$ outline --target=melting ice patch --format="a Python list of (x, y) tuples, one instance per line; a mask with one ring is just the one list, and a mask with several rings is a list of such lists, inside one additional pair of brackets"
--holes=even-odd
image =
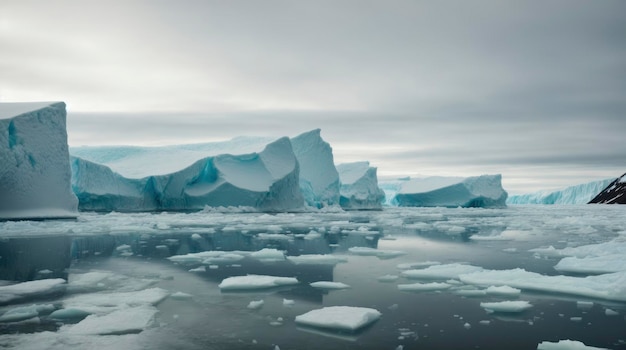
[(397, 289), (404, 291), (433, 291), (449, 289), (452, 285), (446, 283), (431, 282), (433, 283), (423, 283), (403, 284), (399, 284)]
[(295, 322), (302, 325), (330, 329), (355, 331), (368, 325), (374, 322), (380, 318), (382, 314), (376, 309), (360, 307), (340, 306), (332, 306), (310, 311), (295, 318)]
[(533, 305), (526, 301), (502, 301), (500, 302), (486, 302), (480, 303), (480, 306), (488, 312), (493, 313), (493, 312), (510, 313), (518, 313), (528, 309)]
[(561, 340), (557, 342), (544, 341), (538, 344), (537, 350), (610, 350), (606, 348), (601, 348), (590, 346), (588, 346), (583, 343), (579, 341), (567, 340)]
[(65, 290), (66, 286), (66, 281), (63, 279), (46, 279), (42, 280), (39, 280), (24, 282), (6, 286), (0, 286), (0, 303), (7, 303), (26, 298), (45, 295), (52, 294)]
[(350, 286), (346, 284), (341, 282), (323, 281), (318, 281), (316, 282), (310, 283), (311, 286), (315, 288), (324, 289), (345, 289), (350, 288)]
[(446, 279), (458, 279), (460, 275), (484, 270), (480, 267), (465, 264), (453, 263), (451, 264), (435, 265), (422, 269), (416, 269), (406, 270), (401, 272), (402, 276), (410, 278), (423, 278)]

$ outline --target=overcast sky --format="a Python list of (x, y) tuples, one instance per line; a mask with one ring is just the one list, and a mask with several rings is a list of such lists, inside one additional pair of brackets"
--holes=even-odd
[(292, 136), (317, 127), (332, 145), (337, 162), (368, 160), (384, 175), (458, 175), (503, 174), (504, 188), (513, 194), (560, 187), (621, 175), (626, 169), (626, 0), (450, 1), (318, 1), (154, 1), (60, 1), (0, 0), (0, 102), (58, 100), (68, 103), (69, 145), (133, 144), (153, 145), (224, 140), (240, 135)]

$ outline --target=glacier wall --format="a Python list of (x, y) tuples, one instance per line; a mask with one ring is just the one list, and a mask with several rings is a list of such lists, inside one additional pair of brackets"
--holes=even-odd
[(339, 204), (343, 209), (354, 210), (373, 210), (382, 209), (382, 203), (385, 198), (385, 193), (378, 187), (377, 172), (377, 168), (370, 166), (369, 162), (356, 162), (340, 164), (336, 166), (341, 183)]
[(465, 178), (457, 177), (432, 177), (417, 179), (412, 179), (402, 183), (400, 189), (392, 201), (392, 204), (400, 206), (433, 207), (480, 207), (497, 208), (506, 206), (507, 192), (502, 188), (501, 181), (501, 174), (496, 175), (485, 175)]
[(588, 204), (626, 204), (626, 174), (623, 174), (622, 176), (612, 181), (608, 179), (609, 184), (603, 189), (589, 200)]
[[(288, 211), (302, 208), (304, 201), (299, 188), (299, 164), (293, 152), (289, 139), (285, 137), (268, 144), (262, 152), (242, 155), (224, 154), (200, 159), (183, 169), (172, 173), (135, 178), (123, 176), (105, 165), (96, 163), (76, 157), (72, 157), (72, 187), (79, 200), (80, 210), (113, 211), (195, 210), (202, 209), (206, 206), (250, 206), (262, 211)], [(155, 161), (159, 160), (151, 157)]]
[(77, 200), (70, 188), (71, 177), (67, 139), (65, 102), (39, 102), (35, 103), (0, 103), (0, 219), (32, 219), (55, 218), (72, 218), (77, 216)]
[(297, 136), (291, 139), (294, 152), (300, 164), (300, 187), (307, 204), (312, 207), (320, 208), (339, 204), (340, 190), (340, 184), (339, 175), (335, 166), (331, 146), (320, 137), (321, 129), (316, 129)]
[(510, 196), (507, 200), (507, 204), (586, 204), (591, 200), (616, 179), (606, 179), (577, 185), (554, 191), (541, 191), (528, 194), (516, 195)]

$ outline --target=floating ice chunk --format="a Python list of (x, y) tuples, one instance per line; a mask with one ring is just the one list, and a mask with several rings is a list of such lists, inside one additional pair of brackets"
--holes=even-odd
[(570, 320), (573, 322), (580, 322), (582, 321), (582, 317), (570, 317)]
[(223, 280), (218, 286), (221, 290), (244, 290), (268, 288), (298, 284), (299, 283), (297, 279), (292, 277), (282, 277), (263, 275), (249, 275), (245, 276), (239, 276), (229, 277)]
[(153, 325), (158, 310), (152, 306), (141, 306), (118, 310), (102, 316), (94, 315), (88, 316), (76, 325), (62, 327), (61, 331), (71, 334), (92, 335), (114, 335), (138, 333)]
[(619, 254), (616, 254), (600, 256), (591, 256), (582, 258), (572, 257), (567, 257), (560, 260), (554, 268), (559, 271), (592, 274), (612, 273), (613, 272), (626, 271), (626, 257), (623, 252)]
[(464, 274), (481, 271), (484, 270), (480, 267), (470, 265), (455, 263), (450, 264), (438, 265), (430, 266), (424, 269), (415, 269), (403, 271), (401, 276), (412, 278), (426, 278), (449, 279), (454, 279), (459, 277), (459, 275)]
[(499, 302), (484, 302), (479, 304), (484, 309), (489, 312), (517, 313), (521, 312), (532, 307), (532, 305), (527, 301), (503, 301)]
[(43, 295), (53, 294), (65, 290), (66, 286), (66, 281), (63, 279), (57, 278), (59, 279), (48, 279), (31, 281), (5, 286), (0, 286), (0, 303), (7, 303), (24, 298), (28, 298)]
[(377, 278), (378, 281), (383, 282), (392, 282), (396, 281), (399, 277), (398, 275), (394, 275), (386, 274), (388, 275), (384, 275)]
[(66, 309), (72, 308), (95, 314), (105, 314), (121, 308), (152, 305), (156, 305), (169, 296), (169, 292), (160, 288), (150, 288), (145, 290), (129, 292), (98, 293), (75, 295), (63, 300), (63, 304)]
[(373, 248), (367, 247), (352, 247), (348, 249), (352, 254), (364, 256), (375, 256), (381, 258), (392, 258), (404, 255), (407, 253), (403, 251), (389, 250), (381, 250)]
[(310, 254), (308, 255), (292, 256), (288, 256), (287, 259), (292, 262), (296, 264), (315, 264), (334, 265), (340, 263), (347, 262), (348, 260), (347, 258), (329, 254)]
[(473, 289), (461, 288), (463, 289), (458, 289), (454, 290), (454, 294), (466, 297), (479, 297), (487, 295), (487, 294), (486, 290), (482, 289)]
[(626, 271), (595, 276), (582, 277), (560, 276), (548, 276), (526, 271), (520, 268), (509, 270), (486, 270), (473, 273), (463, 274), (459, 276), (460, 280), (465, 283), (480, 285), (496, 285), (505, 284), (515, 288), (561, 293), (584, 296), (609, 300), (626, 301)]
[(465, 323), (464, 326), (464, 328), (469, 330), (471, 328), (471, 324), (469, 323)]
[(588, 346), (583, 343), (579, 341), (567, 340), (561, 340), (557, 342), (544, 341), (538, 344), (537, 350), (607, 350), (609, 349)]
[(593, 308), (594, 304), (593, 302), (589, 301), (577, 301), (576, 304), (578, 309), (587, 310)]
[(249, 309), (260, 309), (264, 304), (264, 300), (257, 300), (255, 301), (250, 301), (247, 307)]
[(399, 284), (397, 289), (404, 291), (433, 291), (449, 289), (452, 285), (445, 283), (431, 282), (433, 283), (423, 283), (403, 284)]
[(504, 285), (502, 286), (491, 286), (486, 289), (486, 293), (489, 294), (494, 295), (513, 296), (517, 296), (521, 294), (521, 290), (519, 289)]
[(179, 291), (172, 294), (170, 296), (171, 299), (180, 300), (187, 300), (192, 298), (193, 296), (190, 294), (182, 292)]
[(284, 307), (293, 307), (291, 306), (295, 305), (295, 301), (290, 299), (283, 299), (283, 303), (282, 303)]
[(426, 267), (434, 265), (439, 265), (442, 263), (435, 261), (421, 261), (423, 262), (418, 262), (402, 263), (397, 265), (397, 268), (403, 270), (412, 269), (420, 267)]
[(217, 256), (211, 257), (210, 257), (202, 261), (203, 264), (211, 265), (212, 264), (227, 264), (236, 262), (241, 260), (245, 258), (243, 255), (234, 253), (222, 252), (224, 253)]
[(619, 315), (619, 312), (616, 311), (609, 308), (608, 308), (606, 309), (605, 310), (605, 315), (608, 316), (615, 316)]
[(310, 311), (295, 318), (295, 322), (299, 324), (308, 326), (333, 329), (354, 331), (366, 326), (374, 322), (380, 318), (382, 314), (376, 309), (360, 307), (340, 306), (332, 306)]
[(33, 318), (46, 313), (49, 313), (55, 310), (55, 306), (51, 304), (32, 304), (34, 305), (18, 307), (9, 310), (3, 314), (0, 318), (0, 323), (9, 322), (17, 322), (22, 321)]
[(310, 283), (311, 286), (315, 288), (326, 289), (345, 289), (350, 288), (350, 286), (344, 283), (339, 282), (325, 281), (320, 281), (316, 282)]
[(259, 260), (272, 261), (280, 261), (285, 260), (285, 254), (283, 251), (271, 248), (265, 248), (255, 252), (252, 252), (250, 255), (251, 257)]
[(206, 266), (199, 266), (201, 267), (194, 268), (189, 270), (189, 272), (199, 272), (201, 273), (206, 272)]
[(92, 271), (87, 273), (77, 274), (70, 274), (68, 280), (67, 292), (81, 292), (97, 290), (104, 288), (104, 282), (108, 279), (114, 277), (114, 275), (112, 272), (104, 271)]
[(49, 318), (57, 320), (76, 319), (83, 318), (89, 315), (90, 315), (90, 313), (83, 310), (71, 308), (66, 308), (68, 309), (60, 309), (53, 312), (49, 315)]

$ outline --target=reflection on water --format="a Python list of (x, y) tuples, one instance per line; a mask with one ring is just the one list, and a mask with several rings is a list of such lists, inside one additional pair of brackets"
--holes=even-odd
[[(608, 241), (619, 235), (620, 223), (611, 223), (598, 214), (581, 223), (579, 209), (555, 213), (549, 218), (539, 211), (509, 210), (422, 210), (399, 209), (373, 212), (298, 214), (288, 216), (260, 214), (219, 214), (201, 216), (175, 214), (88, 216), (81, 222), (49, 225), (52, 232), (72, 230), (75, 234), (34, 235), (6, 237), (0, 241), (0, 278), (10, 283), (55, 278), (70, 279), (65, 295), (37, 293), (24, 300), (5, 302), (0, 311), (4, 315), (17, 307), (35, 304), (51, 305), (49, 310), (35, 313), (36, 317), (14, 322), (0, 322), (0, 345), (18, 348), (37, 348), (43, 344), (72, 344), (74, 348), (113, 347), (162, 349), (177, 348), (200, 349), (267, 349), (277, 345), (282, 349), (394, 349), (400, 345), (407, 349), (482, 348), (535, 349), (538, 343), (545, 340), (576, 339), (590, 345), (615, 349), (626, 348), (626, 307), (624, 303), (555, 294), (525, 291), (518, 297), (454, 293), (460, 289), (476, 289), (457, 280), (437, 279), (410, 280), (401, 276), (401, 264), (432, 262), (442, 263), (466, 263), (489, 269), (521, 268), (548, 275), (559, 274), (553, 268), (558, 259), (535, 256), (528, 249), (550, 245), (559, 247)], [(156, 322), (141, 333), (121, 336), (70, 336), (67, 331), (85, 316), (61, 320), (50, 317), (53, 311), (63, 309), (65, 300), (75, 295), (94, 295), (143, 289), (162, 288), (172, 293), (181, 292), (191, 296), (168, 298), (159, 303)], [(294, 317), (314, 309), (334, 305), (370, 307), (383, 313), (382, 319), (360, 332), (345, 332), (296, 326)], [(300, 283), (293, 286), (237, 292), (222, 292), (217, 286), (224, 278), (249, 274), (296, 277)], [(269, 259), (249, 254), (266, 248), (281, 250), (287, 257), (309, 254), (334, 255), (344, 261), (296, 263), (288, 259)], [(534, 306), (520, 314), (486, 313), (480, 302), (508, 300), (527, 300)], [(208, 251), (232, 252), (231, 259), (172, 262), (167, 257)], [(397, 284), (447, 282), (453, 286), (448, 290), (425, 292), (399, 291)], [(391, 258), (352, 254), (351, 247), (375, 248), (381, 251), (402, 251)], [(309, 284), (318, 281), (334, 281), (349, 284), (349, 290), (328, 290), (313, 288)], [(86, 276), (93, 278), (78, 287), (72, 283)], [(261, 308), (248, 308), (249, 302), (263, 300)], [(36, 229), (47, 230), (44, 223), (35, 223)], [(382, 281), (379, 276), (400, 276)]]

